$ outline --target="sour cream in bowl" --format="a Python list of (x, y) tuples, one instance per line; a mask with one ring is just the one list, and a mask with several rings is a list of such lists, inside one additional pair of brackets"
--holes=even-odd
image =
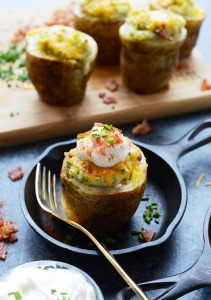
[(19, 266), (15, 268), (1, 278), (0, 283), (0, 299), (3, 300), (52, 300), (94, 300), (105, 300), (100, 289), (93, 279), (87, 274), (81, 270), (71, 265), (65, 263), (53, 261), (36, 261)]

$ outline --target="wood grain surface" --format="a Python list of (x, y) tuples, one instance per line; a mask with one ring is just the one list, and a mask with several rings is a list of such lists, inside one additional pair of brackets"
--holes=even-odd
[[(211, 80), (211, 68), (195, 48), (192, 57), (182, 62), (172, 77), (169, 88), (159, 93), (147, 95), (136, 94), (128, 90), (122, 83), (119, 67), (96, 67), (94, 72), (88, 84), (85, 98), (81, 105), (73, 106), (68, 108), (62, 107), (54, 107), (41, 102), (35, 89), (26, 90), (21, 88), (8, 88), (5, 82), (0, 82), (0, 147), (5, 147), (53, 137), (58, 137), (79, 132), (90, 128), (95, 121), (102, 122), (111, 123), (117, 126), (132, 122), (140, 122), (143, 118), (152, 119), (198, 111), (207, 109), (211, 107), (211, 90), (201, 91), (200, 86), (203, 79)], [(41, 20), (46, 19), (60, 5), (49, 7), (30, 7), (19, 10), (0, 11), (0, 31), (1, 49), (10, 40), (15, 30), (20, 26), (30, 23), (39, 24)], [(105, 88), (105, 84), (111, 79), (115, 79), (119, 84), (119, 89), (113, 93)], [(110, 96), (115, 97), (117, 103), (113, 104), (104, 104), (98, 94), (103, 92)], [(63, 6), (67, 3), (63, 2)]]

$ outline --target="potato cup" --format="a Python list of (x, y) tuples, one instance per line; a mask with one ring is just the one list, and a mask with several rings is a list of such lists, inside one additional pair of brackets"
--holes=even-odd
[[(91, 130), (83, 134), (78, 135), (77, 147), (66, 153), (61, 172), (62, 192), (62, 203), (64, 211), (68, 218), (82, 225), (93, 233), (100, 235), (104, 235), (110, 232), (113, 232), (128, 222), (136, 211), (138, 207), (145, 189), (147, 178), (147, 164), (143, 152), (127, 138), (123, 136), (119, 130), (110, 125), (98, 123)], [(108, 125), (112, 132), (106, 129), (103, 125)], [(95, 135), (92, 134), (97, 134), (97, 141)], [(104, 155), (101, 151), (105, 151)], [(99, 134), (102, 137), (98, 138)], [(110, 144), (111, 140), (113, 144)]]
[(152, 0), (149, 4), (150, 9), (155, 10), (165, 9), (166, 10), (171, 11), (180, 15), (186, 20), (186, 24), (185, 27), (187, 31), (187, 36), (180, 50), (180, 59), (186, 58), (190, 56), (193, 48), (194, 48), (197, 42), (201, 27), (202, 24), (204, 20), (206, 14), (203, 8), (192, 0), (182, 0), (176, 1), (168, 0), (164, 1), (158, 0)]
[(39, 28), (28, 33), (26, 40), (27, 42), (27, 55), (26, 64), (30, 78), (38, 93), (42, 101), (48, 104), (62, 106), (68, 106), (78, 104), (83, 100), (86, 88), (86, 85), (94, 68), (98, 49), (96, 43), (92, 37), (66, 26), (53, 26), (49, 27)]
[(154, 93), (168, 87), (170, 79), (178, 61), (180, 48), (186, 37), (185, 20), (181, 17), (175, 14), (162, 11), (134, 10), (129, 16), (126, 21), (126, 23), (121, 26), (119, 31), (122, 45), (121, 58), (121, 72), (124, 84), (130, 89), (139, 93)]
[(112, 0), (109, 2), (105, 0), (84, 0), (86, 1), (81, 1), (81, 5), (75, 10), (75, 25), (74, 25), (76, 29), (86, 33), (94, 38), (99, 48), (97, 59), (97, 63), (105, 65), (119, 64), (120, 57), (120, 53), (121, 45), (119, 35), (119, 29), (121, 25), (125, 22), (125, 18), (130, 10), (130, 6), (127, 1), (121, 0), (116, 1)]

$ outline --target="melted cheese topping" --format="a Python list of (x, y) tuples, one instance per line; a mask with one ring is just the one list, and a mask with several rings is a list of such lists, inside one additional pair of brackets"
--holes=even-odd
[(201, 18), (202, 16), (202, 19), (205, 15), (205, 11), (197, 4), (192, 0), (152, 0), (150, 3), (150, 8), (153, 9), (166, 9), (179, 14), (185, 17)]
[[(174, 38), (178, 37), (181, 33), (184, 27), (186, 22), (184, 18), (178, 15), (164, 10), (160, 11), (151, 11), (144, 9), (140, 10), (134, 10), (129, 14), (125, 24), (122, 25), (120, 29), (120, 35), (123, 36), (133, 38), (138, 40), (159, 39), (165, 36), (170, 38)], [(162, 34), (160, 35), (156, 33), (157, 30)]]
[(124, 19), (127, 15), (131, 8), (129, 2), (124, 0), (82, 0), (81, 3), (81, 10), (85, 15), (93, 17), (99, 18), (105, 21), (120, 19)]
[(52, 299), (57, 300), (69, 299), (74, 300), (96, 300), (96, 297), (94, 289), (86, 280), (84, 276), (78, 272), (64, 269), (50, 269), (46, 270), (35, 268), (30, 267), (26, 268), (17, 268), (12, 271), (3, 282), (0, 282), (0, 299), (3, 300), (21, 299), (26, 300), (48, 300)]
[(64, 26), (56, 25), (52, 26), (34, 29), (27, 34), (27, 41), (28, 47), (32, 50), (42, 54), (46, 57), (50, 58), (54, 58), (62, 61), (73, 60), (83, 60), (93, 52), (96, 54), (96, 44), (92, 38), (85, 34), (70, 27)]

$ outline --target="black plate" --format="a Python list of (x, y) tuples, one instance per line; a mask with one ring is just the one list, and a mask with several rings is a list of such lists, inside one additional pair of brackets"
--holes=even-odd
[[(144, 248), (155, 246), (164, 242), (170, 235), (180, 221), (185, 210), (187, 200), (186, 189), (183, 179), (177, 167), (177, 159), (184, 154), (208, 142), (210, 138), (205, 138), (197, 142), (193, 141), (193, 137), (204, 128), (210, 126), (211, 122), (208, 121), (201, 124), (192, 130), (179, 141), (173, 144), (162, 146), (155, 146), (143, 144), (135, 141), (133, 142), (141, 148), (145, 155), (149, 166), (148, 171), (148, 179), (145, 194), (150, 197), (148, 201), (142, 201), (138, 209), (132, 218), (131, 221), (118, 231), (107, 237), (98, 237), (110, 249), (112, 254), (117, 255), (137, 251)], [(62, 248), (79, 253), (91, 255), (98, 255), (99, 253), (90, 243), (89, 239), (77, 230), (49, 215), (40, 208), (37, 202), (35, 192), (35, 176), (36, 164), (39, 162), (57, 175), (58, 189), (61, 193), (61, 187), (59, 177), (64, 156), (64, 152), (68, 151), (76, 146), (76, 140), (72, 140), (66, 142), (54, 144), (47, 149), (33, 164), (31, 168), (23, 178), (20, 195), (21, 204), (23, 212), (28, 222), (36, 232), (49, 241)], [(158, 225), (154, 220), (150, 224), (146, 224), (143, 218), (143, 214), (146, 208), (152, 202), (156, 202), (161, 212)], [(155, 230), (156, 234), (151, 242), (145, 243), (139, 241), (137, 236), (131, 235), (132, 230), (139, 230), (143, 227)]]

